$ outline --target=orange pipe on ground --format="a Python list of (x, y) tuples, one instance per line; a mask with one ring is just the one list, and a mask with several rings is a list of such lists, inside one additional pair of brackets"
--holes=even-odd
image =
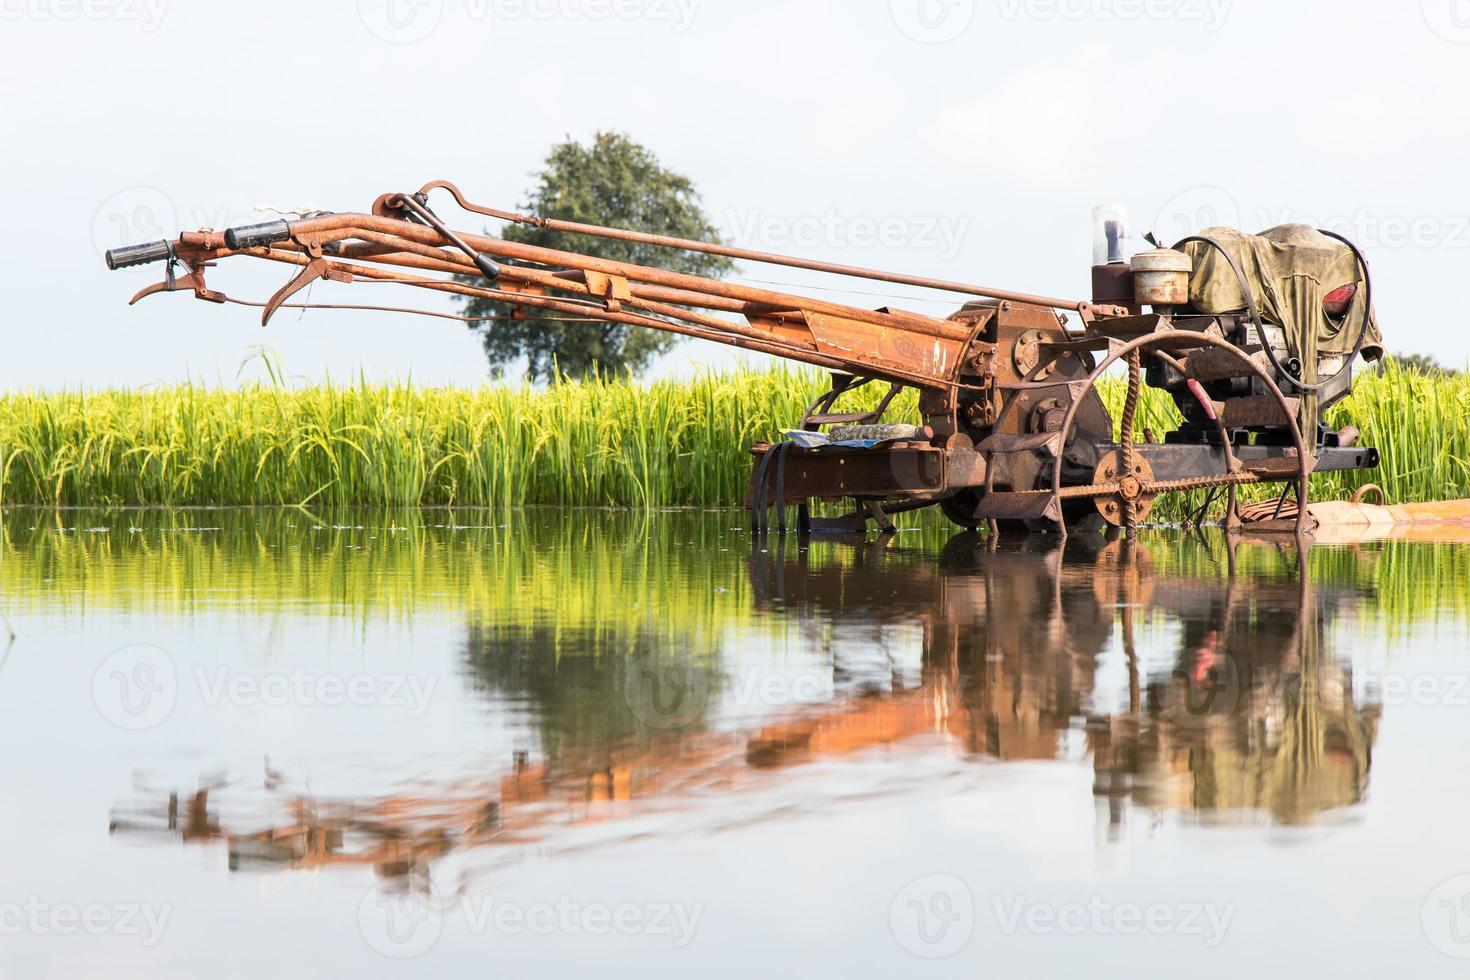
[(1320, 502), (1309, 505), (1309, 514), (1316, 527), (1314, 537), (1320, 543), (1348, 543), (1382, 538), (1470, 543), (1470, 499), (1384, 506), (1347, 502)]

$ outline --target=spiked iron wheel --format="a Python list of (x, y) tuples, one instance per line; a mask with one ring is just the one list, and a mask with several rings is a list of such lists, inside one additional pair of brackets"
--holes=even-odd
[[(1238, 520), (1234, 492), (1240, 485), (1262, 482), (1261, 477), (1245, 468), (1233, 453), (1228, 432), (1221, 423), (1220, 432), (1226, 460), (1225, 472), (1171, 480), (1158, 480), (1135, 449), (1134, 432), (1142, 380), (1141, 364), (1145, 356), (1165, 357), (1166, 348), (1182, 339), (1166, 333), (1143, 337), (1128, 343), (1109, 341), (1110, 353), (1097, 367), (1087, 383), (1093, 387), (1114, 363), (1124, 360), (1129, 370), (1128, 391), (1120, 423), (1122, 439), (1118, 448), (1108, 453), (1099, 465), (1092, 485), (1064, 486), (1060, 460), (1054, 465), (1052, 491), (1060, 512), (1069, 501), (1091, 497), (1105, 519), (1132, 532), (1151, 510), (1154, 498), (1163, 493), (1227, 487), (1231, 489), (1229, 523)], [(1262, 382), (1282, 411), (1283, 423), (1296, 449), (1296, 469), (1287, 479), (1296, 484), (1299, 499), (1306, 500), (1308, 479), (1315, 463), (1286, 400), (1274, 380), (1237, 347), (1220, 338), (1205, 333), (1183, 338), (1193, 349), (1216, 348), (1232, 354)], [(1065, 439), (1074, 431), (1076, 422), (1076, 402), (1060, 428)], [(1298, 532), (1302, 531), (1305, 507), (1298, 519)]]

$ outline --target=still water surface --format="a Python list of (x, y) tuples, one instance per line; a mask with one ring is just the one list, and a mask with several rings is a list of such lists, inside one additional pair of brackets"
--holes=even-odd
[(15, 635), (0, 664), (0, 723), (8, 749), (0, 817), (0, 975), (149, 977), (631, 976), (1242, 976), (1465, 976), (1470, 951), (1470, 545), (1420, 543), (1311, 549), (1154, 533), (1139, 542), (987, 543), (932, 527), (865, 544), (754, 545), (738, 516), (523, 513), (507, 520), (470, 512), (315, 516), (302, 512), (11, 512), (0, 536), (0, 644)]

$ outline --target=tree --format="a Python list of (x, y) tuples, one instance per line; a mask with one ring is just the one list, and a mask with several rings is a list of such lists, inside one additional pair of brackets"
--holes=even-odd
[[(528, 201), (520, 205), (522, 211), (544, 217), (635, 230), (674, 237), (719, 243), (718, 233), (704, 213), (696, 190), (689, 178), (663, 168), (653, 153), (620, 133), (598, 132), (591, 147), (570, 140), (552, 148)], [(678, 336), (642, 327), (602, 322), (566, 322), (527, 308), (525, 319), (493, 320), (481, 328), (484, 348), (495, 373), (524, 356), (528, 379), (549, 379), (558, 373), (580, 378), (595, 372), (639, 372), (678, 341)], [(512, 224), (501, 236), (510, 241), (561, 250), (592, 254), (610, 260), (658, 267), (681, 273), (717, 278), (734, 270), (733, 262), (723, 257)], [(515, 304), (467, 296), (464, 311), (469, 316), (509, 316)]]

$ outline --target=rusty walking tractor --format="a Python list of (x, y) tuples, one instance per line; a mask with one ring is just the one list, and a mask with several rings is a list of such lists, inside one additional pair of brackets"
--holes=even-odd
[[(281, 308), (376, 310), (485, 321), (408, 307), (290, 303), (312, 282), (386, 283), (508, 303), (516, 320), (530, 310), (571, 321), (641, 326), (780, 357), (831, 371), (832, 383), (779, 444), (756, 444), (747, 500), (757, 531), (768, 531), (772, 507), (785, 534), (787, 505), (797, 506), (796, 532), (891, 530), (893, 514), (935, 506), (959, 526), (1052, 531), (1138, 526), (1160, 494), (1198, 489), (1226, 496), (1226, 525), (1241, 526), (1238, 487), (1261, 483), (1285, 487), (1275, 508), (1253, 515), (1262, 526), (1309, 531), (1308, 482), (1314, 471), (1376, 468), (1378, 451), (1358, 445), (1358, 433), (1329, 431), (1320, 421), (1324, 410), (1350, 393), (1355, 362), (1382, 356), (1366, 259), (1354, 245), (1330, 233), (1292, 224), (1253, 236), (1222, 227), (1127, 258), (1123, 220), (1111, 211), (1099, 215), (1092, 300), (1069, 300), (514, 213), (472, 203), (451, 183), (435, 180), (415, 193), (385, 193), (367, 213), (313, 213), (220, 232), (206, 229), (106, 253), (109, 269), (165, 262), (166, 278), (134, 295), (133, 302), (159, 292), (189, 291), (204, 301), (259, 306), (264, 324)], [(429, 205), (436, 191), (474, 215), (596, 238), (624, 241), (959, 295), (959, 310), (942, 319), (890, 307), (866, 308), (452, 230)], [(293, 266), (292, 278), (263, 304), (234, 299), (206, 285), (206, 270), (235, 255)], [(1138, 432), (1135, 417), (1144, 383), (1170, 393), (1185, 420), (1171, 433)], [(1114, 364), (1127, 370), (1128, 395), (1116, 426), (1096, 386)], [(841, 398), (875, 381), (890, 387), (872, 411), (841, 411)], [(920, 418), (905, 426), (884, 422), (900, 391), (917, 389)], [(851, 511), (838, 519), (811, 516), (811, 500), (851, 501)]]

